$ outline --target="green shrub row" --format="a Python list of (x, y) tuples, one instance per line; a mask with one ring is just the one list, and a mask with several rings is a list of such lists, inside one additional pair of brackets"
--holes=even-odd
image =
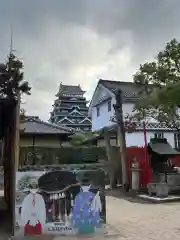
[(21, 147), (20, 150), (20, 159), (19, 163), (21, 166), (26, 165), (31, 165), (36, 164), (40, 165), (55, 164), (76, 164), (91, 163), (95, 163), (100, 161), (101, 160), (107, 160), (106, 151), (104, 147), (98, 147), (94, 146), (92, 147), (82, 147), (77, 148), (69, 147), (54, 148), (34, 147), (36, 148), (30, 147)]

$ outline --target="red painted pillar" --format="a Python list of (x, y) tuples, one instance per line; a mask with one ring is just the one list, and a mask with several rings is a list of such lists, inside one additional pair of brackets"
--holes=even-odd
[(148, 157), (147, 146), (148, 146), (147, 139), (147, 134), (146, 125), (144, 121), (143, 123), (143, 129), (144, 139), (144, 143), (145, 157), (145, 161), (148, 162), (150, 161), (148, 161)]
[(147, 185), (147, 184), (152, 182), (152, 170), (150, 166), (148, 153), (148, 149), (146, 148), (148, 148), (147, 135), (147, 131), (145, 121), (143, 124), (144, 141), (144, 146), (145, 160), (144, 179), (143, 177), (144, 181), (145, 188)]

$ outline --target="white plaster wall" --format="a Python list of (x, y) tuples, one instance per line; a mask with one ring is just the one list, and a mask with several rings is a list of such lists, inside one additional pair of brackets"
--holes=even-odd
[[(144, 136), (143, 132), (135, 132), (133, 133), (126, 133), (126, 146), (129, 147), (144, 147), (145, 143), (144, 142)], [(168, 139), (167, 140), (173, 148), (175, 147), (174, 140), (174, 134), (172, 133), (166, 132), (168, 133), (164, 133), (164, 138)], [(155, 132), (147, 132), (147, 142), (149, 143), (151, 138), (155, 138), (154, 137)], [(105, 140), (103, 139), (99, 139), (97, 145), (100, 146), (105, 146)], [(112, 139), (110, 140), (111, 146), (115, 146), (119, 144), (116, 144), (116, 139)]]
[[(99, 105), (100, 111), (100, 116), (97, 117), (97, 111), (96, 107), (92, 107), (92, 131), (98, 130), (106, 126), (110, 126), (114, 123), (109, 119), (114, 116), (114, 111), (113, 104), (115, 104), (115, 98), (112, 98), (111, 103), (112, 104), (110, 113), (109, 111), (108, 113), (108, 101), (104, 102)], [(133, 146), (137, 146), (139, 147), (144, 146), (144, 138), (143, 131), (141, 132), (127, 133), (126, 136), (126, 141), (127, 147)], [(132, 103), (124, 103), (123, 106), (123, 112), (124, 116), (127, 114), (131, 114), (135, 105)], [(171, 145), (173, 147), (175, 146), (174, 141), (174, 133), (168, 132), (164, 132), (164, 136), (168, 141)], [(147, 141), (149, 142), (151, 138), (153, 138), (155, 132), (147, 132)], [(107, 95), (106, 91), (104, 89), (100, 89), (99, 94), (98, 92), (98, 97), (102, 95), (102, 96)], [(115, 145), (115, 141), (113, 139), (113, 145)], [(156, 121), (152, 119), (153, 123), (154, 122)], [(103, 144), (105, 143), (101, 143), (99, 144)]]
[(167, 140), (173, 148), (175, 148), (174, 135), (175, 134), (171, 132), (168, 132), (164, 133), (164, 138), (168, 139)]
[[(111, 110), (112, 111), (108, 112), (108, 102), (103, 102), (103, 103), (99, 105), (100, 111), (100, 116), (97, 117), (97, 111), (96, 107), (93, 107), (92, 110), (92, 131), (98, 130), (106, 126), (109, 126), (113, 124), (112, 120), (111, 122), (110, 119), (110, 118), (114, 116), (115, 113), (114, 112), (113, 104), (115, 104), (115, 98), (112, 98), (111, 103), (112, 105)], [(132, 114), (133, 108), (134, 108), (134, 104), (132, 103), (124, 103), (122, 107), (123, 107), (123, 115), (126, 116), (128, 114)], [(154, 118), (149, 121), (155, 122)]]
[(123, 109), (123, 114), (124, 116), (128, 114), (132, 114), (132, 112), (134, 108), (134, 104), (130, 103), (124, 103), (122, 107)]
[[(128, 113), (129, 114), (131, 115), (133, 110), (134, 110), (134, 104), (132, 103), (124, 103), (123, 106), (123, 113), (125, 117)], [(156, 123), (157, 121), (153, 118), (149, 117), (147, 120), (150, 122)]]
[(96, 107), (93, 107), (92, 110), (92, 131), (93, 131), (97, 130), (106, 126), (109, 126), (113, 124), (113, 123), (110, 119), (114, 114), (114, 110), (113, 105), (115, 102), (115, 101), (113, 98), (111, 101), (111, 110), (112, 111), (108, 112), (108, 102), (104, 102), (99, 105), (100, 112), (100, 116), (97, 116), (97, 111)]
[[(92, 110), (92, 131), (99, 130), (97, 129), (103, 128), (103, 127), (112, 125), (114, 123), (109, 119), (114, 116), (115, 112), (114, 111), (113, 104), (115, 104), (115, 98), (112, 98), (111, 102), (112, 106), (111, 105), (111, 110), (112, 111), (108, 112), (108, 102), (105, 102), (99, 105), (100, 111), (100, 116), (97, 117), (97, 111), (96, 107), (93, 107)], [(131, 114), (134, 106), (134, 104), (130, 103), (126, 103), (124, 104), (123, 105), (123, 113), (124, 115), (129, 114)]]
[[(115, 113), (114, 112), (113, 104), (115, 104), (115, 98), (112, 98), (111, 103), (112, 104), (110, 113), (109, 111), (108, 113), (108, 102), (103, 102), (103, 103), (99, 105), (100, 111), (100, 116), (97, 117), (97, 111), (96, 107), (93, 107), (92, 110), (92, 131), (98, 130), (106, 126), (109, 126), (113, 124), (113, 122), (109, 119), (114, 116)], [(141, 132), (127, 133), (126, 136), (126, 143), (128, 147), (132, 146), (136, 146), (141, 147), (139, 146), (144, 146), (144, 138), (143, 131)], [(132, 103), (124, 103), (123, 106), (123, 112), (124, 116), (127, 114), (131, 114), (133, 110), (134, 106), (134, 104)], [(168, 142), (170, 143), (172, 147), (175, 147), (174, 140), (174, 134), (170, 132), (164, 132), (164, 137), (167, 138)], [(151, 138), (153, 138), (155, 132), (147, 132), (147, 141), (149, 142)], [(99, 95), (104, 95), (108, 94), (103, 90), (105, 89), (100, 89)], [(114, 142), (113, 140), (113, 144), (114, 146)], [(152, 120), (153, 122), (155, 121), (153, 120)]]
[[(135, 132), (133, 133), (126, 133), (126, 146), (129, 147), (135, 146), (142, 147), (144, 146), (144, 136), (143, 132)], [(165, 133), (164, 134), (164, 138), (167, 138), (167, 140), (171, 145), (174, 149), (175, 146), (174, 141), (174, 134), (169, 132)], [(147, 142), (149, 142), (151, 138), (155, 138), (154, 137), (155, 132), (147, 132)]]

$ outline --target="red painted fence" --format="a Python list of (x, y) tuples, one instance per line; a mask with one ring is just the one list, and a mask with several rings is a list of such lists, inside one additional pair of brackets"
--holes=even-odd
[(133, 147), (135, 148), (127, 148), (128, 169), (129, 181), (131, 184), (132, 176), (132, 172), (131, 167), (132, 169), (132, 164), (135, 158), (137, 160), (139, 164), (140, 173), (140, 188), (146, 188), (147, 184), (151, 182), (152, 182), (152, 170), (150, 167), (149, 160), (147, 154), (146, 148), (142, 148), (144, 147), (139, 148)]
[(178, 157), (171, 158), (171, 161), (174, 166), (179, 167), (180, 167), (180, 156), (176, 156)]
[[(147, 184), (151, 182), (152, 182), (152, 170), (149, 163), (148, 155), (145, 147), (132, 147), (128, 148), (127, 149), (128, 170), (129, 180), (130, 184), (132, 181), (132, 172), (131, 167), (132, 169), (132, 164), (135, 158), (138, 161), (140, 170), (140, 188), (146, 188)], [(180, 156), (176, 156), (178, 157), (171, 158), (171, 161), (174, 166), (179, 167), (180, 167)]]

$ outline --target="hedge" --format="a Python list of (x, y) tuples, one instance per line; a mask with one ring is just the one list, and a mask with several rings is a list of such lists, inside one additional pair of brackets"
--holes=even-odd
[(77, 148), (69, 147), (54, 148), (34, 147), (36, 148), (30, 147), (21, 147), (20, 150), (20, 161), (19, 163), (21, 166), (26, 165), (36, 164), (40, 165), (55, 164), (76, 164), (91, 163), (95, 163), (99, 161), (100, 160), (107, 160), (106, 151), (104, 147), (98, 147), (95, 146), (91, 147), (82, 147)]

